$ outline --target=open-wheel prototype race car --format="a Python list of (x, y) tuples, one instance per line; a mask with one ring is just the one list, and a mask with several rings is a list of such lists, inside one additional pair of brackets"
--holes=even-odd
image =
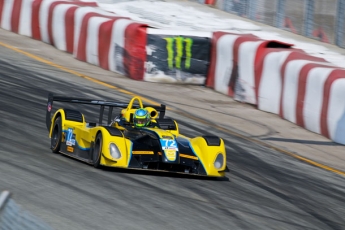
[[(48, 99), (46, 118), (46, 123), (51, 141), (51, 148), (54, 153), (62, 153), (93, 165), (97, 168), (101, 166), (138, 169), (156, 170), (214, 177), (224, 177), (228, 169), (226, 163), (226, 153), (223, 139), (216, 136), (201, 136), (190, 138), (180, 134), (177, 122), (169, 118), (165, 118), (166, 106), (143, 105), (140, 97), (133, 97), (129, 103), (100, 100), (94, 100), (56, 96), (50, 93)], [(84, 115), (79, 111), (60, 107), (51, 117), (53, 101), (94, 105), (100, 106), (98, 122), (86, 122)], [(139, 128), (133, 125), (133, 114), (141, 108), (149, 112), (151, 125)], [(107, 123), (103, 124), (105, 108), (108, 114)], [(119, 109), (118, 113), (113, 117), (113, 109)]]

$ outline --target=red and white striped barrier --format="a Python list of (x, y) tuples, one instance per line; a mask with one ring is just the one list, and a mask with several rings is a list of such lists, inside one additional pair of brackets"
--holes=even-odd
[[(68, 2), (67, 4), (60, 2), (44, 2), (41, 7), (41, 37), (42, 41), (55, 45), (58, 49), (73, 53), (74, 57), (78, 59), (101, 67), (105, 69), (124, 74), (136, 80), (142, 80), (144, 76), (144, 66), (146, 50), (145, 51), (146, 39), (146, 24), (137, 23), (125, 17), (120, 17), (116, 15), (94, 7), (77, 7), (80, 6), (93, 6), (93, 3), (88, 2), (75, 4)], [(44, 21), (49, 21), (46, 25)], [(134, 58), (136, 62), (131, 62)], [(43, 19), (48, 18), (48, 20)]]
[[(48, 43), (53, 45), (59, 49), (65, 51), (72, 53), (74, 45), (75, 25), (75, 14), (77, 10), (82, 9), (87, 7), (78, 7), (81, 6), (96, 6), (91, 2), (77, 2), (77, 4), (73, 4), (68, 2), (55, 1), (57, 2), (51, 2), (51, 5), (44, 5), (42, 4), (40, 12), (41, 34), (41, 40)], [(46, 18), (48, 23), (45, 24)]]
[(322, 118), (321, 123), (321, 134), (333, 140), (338, 143), (345, 144), (345, 105), (344, 101), (345, 95), (345, 70), (341, 69), (333, 69), (331, 73), (328, 75), (327, 79), (324, 84), (323, 93), (324, 99), (323, 99), (321, 115)]
[(258, 109), (277, 114), (285, 119), (309, 130), (323, 135), (341, 144), (345, 144), (345, 99), (345, 70), (338, 68), (321, 58), (311, 56), (300, 50), (291, 48), (291, 45), (274, 41), (264, 41), (252, 35), (231, 34), (222, 32), (218, 32), (213, 35), (210, 67), (206, 85), (218, 91), (233, 97), (238, 100), (257, 105)]
[(73, 53), (76, 58), (115, 72), (119, 72), (137, 80), (142, 80), (144, 77), (144, 69), (146, 58), (146, 24), (137, 23), (128, 18), (120, 17), (116, 15), (97, 8), (97, 3), (93, 2), (50, 0), (0, 0), (0, 24), (2, 28), (43, 41), (44, 42), (53, 45), (60, 50)]
[(0, 10), (1, 14), (0, 21), (1, 28), (23, 35), (35, 38), (36, 39), (41, 40), (47, 43), (51, 43), (52, 24), (53, 16), (54, 9), (62, 4), (66, 5), (66, 4), (75, 6), (97, 6), (96, 2), (67, 1), (54, 1), (32, 0), (2, 0), (0, 3)]
[(294, 60), (298, 60), (325, 61), (322, 59), (318, 58), (307, 55), (303, 51), (294, 49), (274, 49), (268, 48), (261, 57), (256, 60), (255, 75), (260, 83), (257, 88), (258, 109), (268, 112), (279, 114), (281, 110), (280, 106), (282, 102), (281, 97), (283, 91), (284, 73), (286, 66), (288, 62)]
[(230, 96), (234, 96), (235, 81), (237, 80), (238, 70), (238, 48), (240, 44), (246, 41), (255, 40), (259, 40), (254, 36), (249, 34), (245, 35), (231, 34), (223, 32), (214, 32), (212, 40), (212, 45), (209, 74), (208, 75), (206, 85), (222, 93)]
[(1, 13), (0, 22), (1, 28), (15, 32), (24, 35), (31, 36), (31, 29), (30, 31), (31, 25), (32, 17), (35, 17), (31, 14), (31, 10), (25, 10), (28, 9), (32, 9), (32, 6), (35, 1), (33, 0), (8, 0), (4, 1), (0, 1), (0, 9)]
[(69, 8), (74, 6), (72, 10), (76, 9), (76, 6), (97, 6), (97, 3), (93, 2), (85, 2), (75, 1), (71, 2), (67, 1), (58, 1), (52, 0), (54, 1), (42, 1), (39, 12), (39, 24), (41, 39), (41, 41), (54, 45), (53, 30), (57, 32), (56, 27), (62, 24), (65, 27), (69, 25), (74, 25), (71, 23), (66, 21), (65, 17), (69, 15), (64, 15)]
[(257, 104), (257, 94), (260, 78), (256, 77), (255, 72), (255, 68), (257, 60), (269, 47), (284, 48), (288, 48), (292, 45), (277, 41), (262, 40), (250, 34), (232, 34), (221, 32), (215, 32), (212, 41), (211, 62), (209, 72), (207, 79), (206, 85), (222, 93), (226, 94), (246, 103)]

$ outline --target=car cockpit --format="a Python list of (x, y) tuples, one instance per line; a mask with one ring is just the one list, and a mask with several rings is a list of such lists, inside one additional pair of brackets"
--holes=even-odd
[[(151, 118), (151, 122), (149, 127), (153, 128), (158, 126), (157, 123), (156, 119), (158, 116), (158, 111), (152, 107), (144, 107), (142, 101), (139, 97), (133, 97), (126, 108), (121, 110), (120, 114), (115, 117), (109, 126), (113, 126), (121, 130), (122, 129), (126, 129), (134, 126), (134, 124), (133, 120), (134, 114), (137, 109), (142, 108), (146, 109), (149, 113)], [(137, 102), (137, 104), (134, 103)]]

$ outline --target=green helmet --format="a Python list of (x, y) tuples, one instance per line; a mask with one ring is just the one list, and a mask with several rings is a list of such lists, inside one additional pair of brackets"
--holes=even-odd
[(148, 125), (149, 125), (150, 121), (150, 115), (148, 111), (148, 110), (140, 108), (135, 111), (133, 118), (134, 126), (137, 127), (144, 127)]

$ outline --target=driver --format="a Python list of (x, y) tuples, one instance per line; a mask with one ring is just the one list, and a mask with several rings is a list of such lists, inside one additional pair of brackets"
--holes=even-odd
[(151, 125), (151, 117), (149, 111), (145, 109), (141, 108), (136, 110), (133, 116), (133, 122), (135, 127), (138, 128), (147, 127)]

